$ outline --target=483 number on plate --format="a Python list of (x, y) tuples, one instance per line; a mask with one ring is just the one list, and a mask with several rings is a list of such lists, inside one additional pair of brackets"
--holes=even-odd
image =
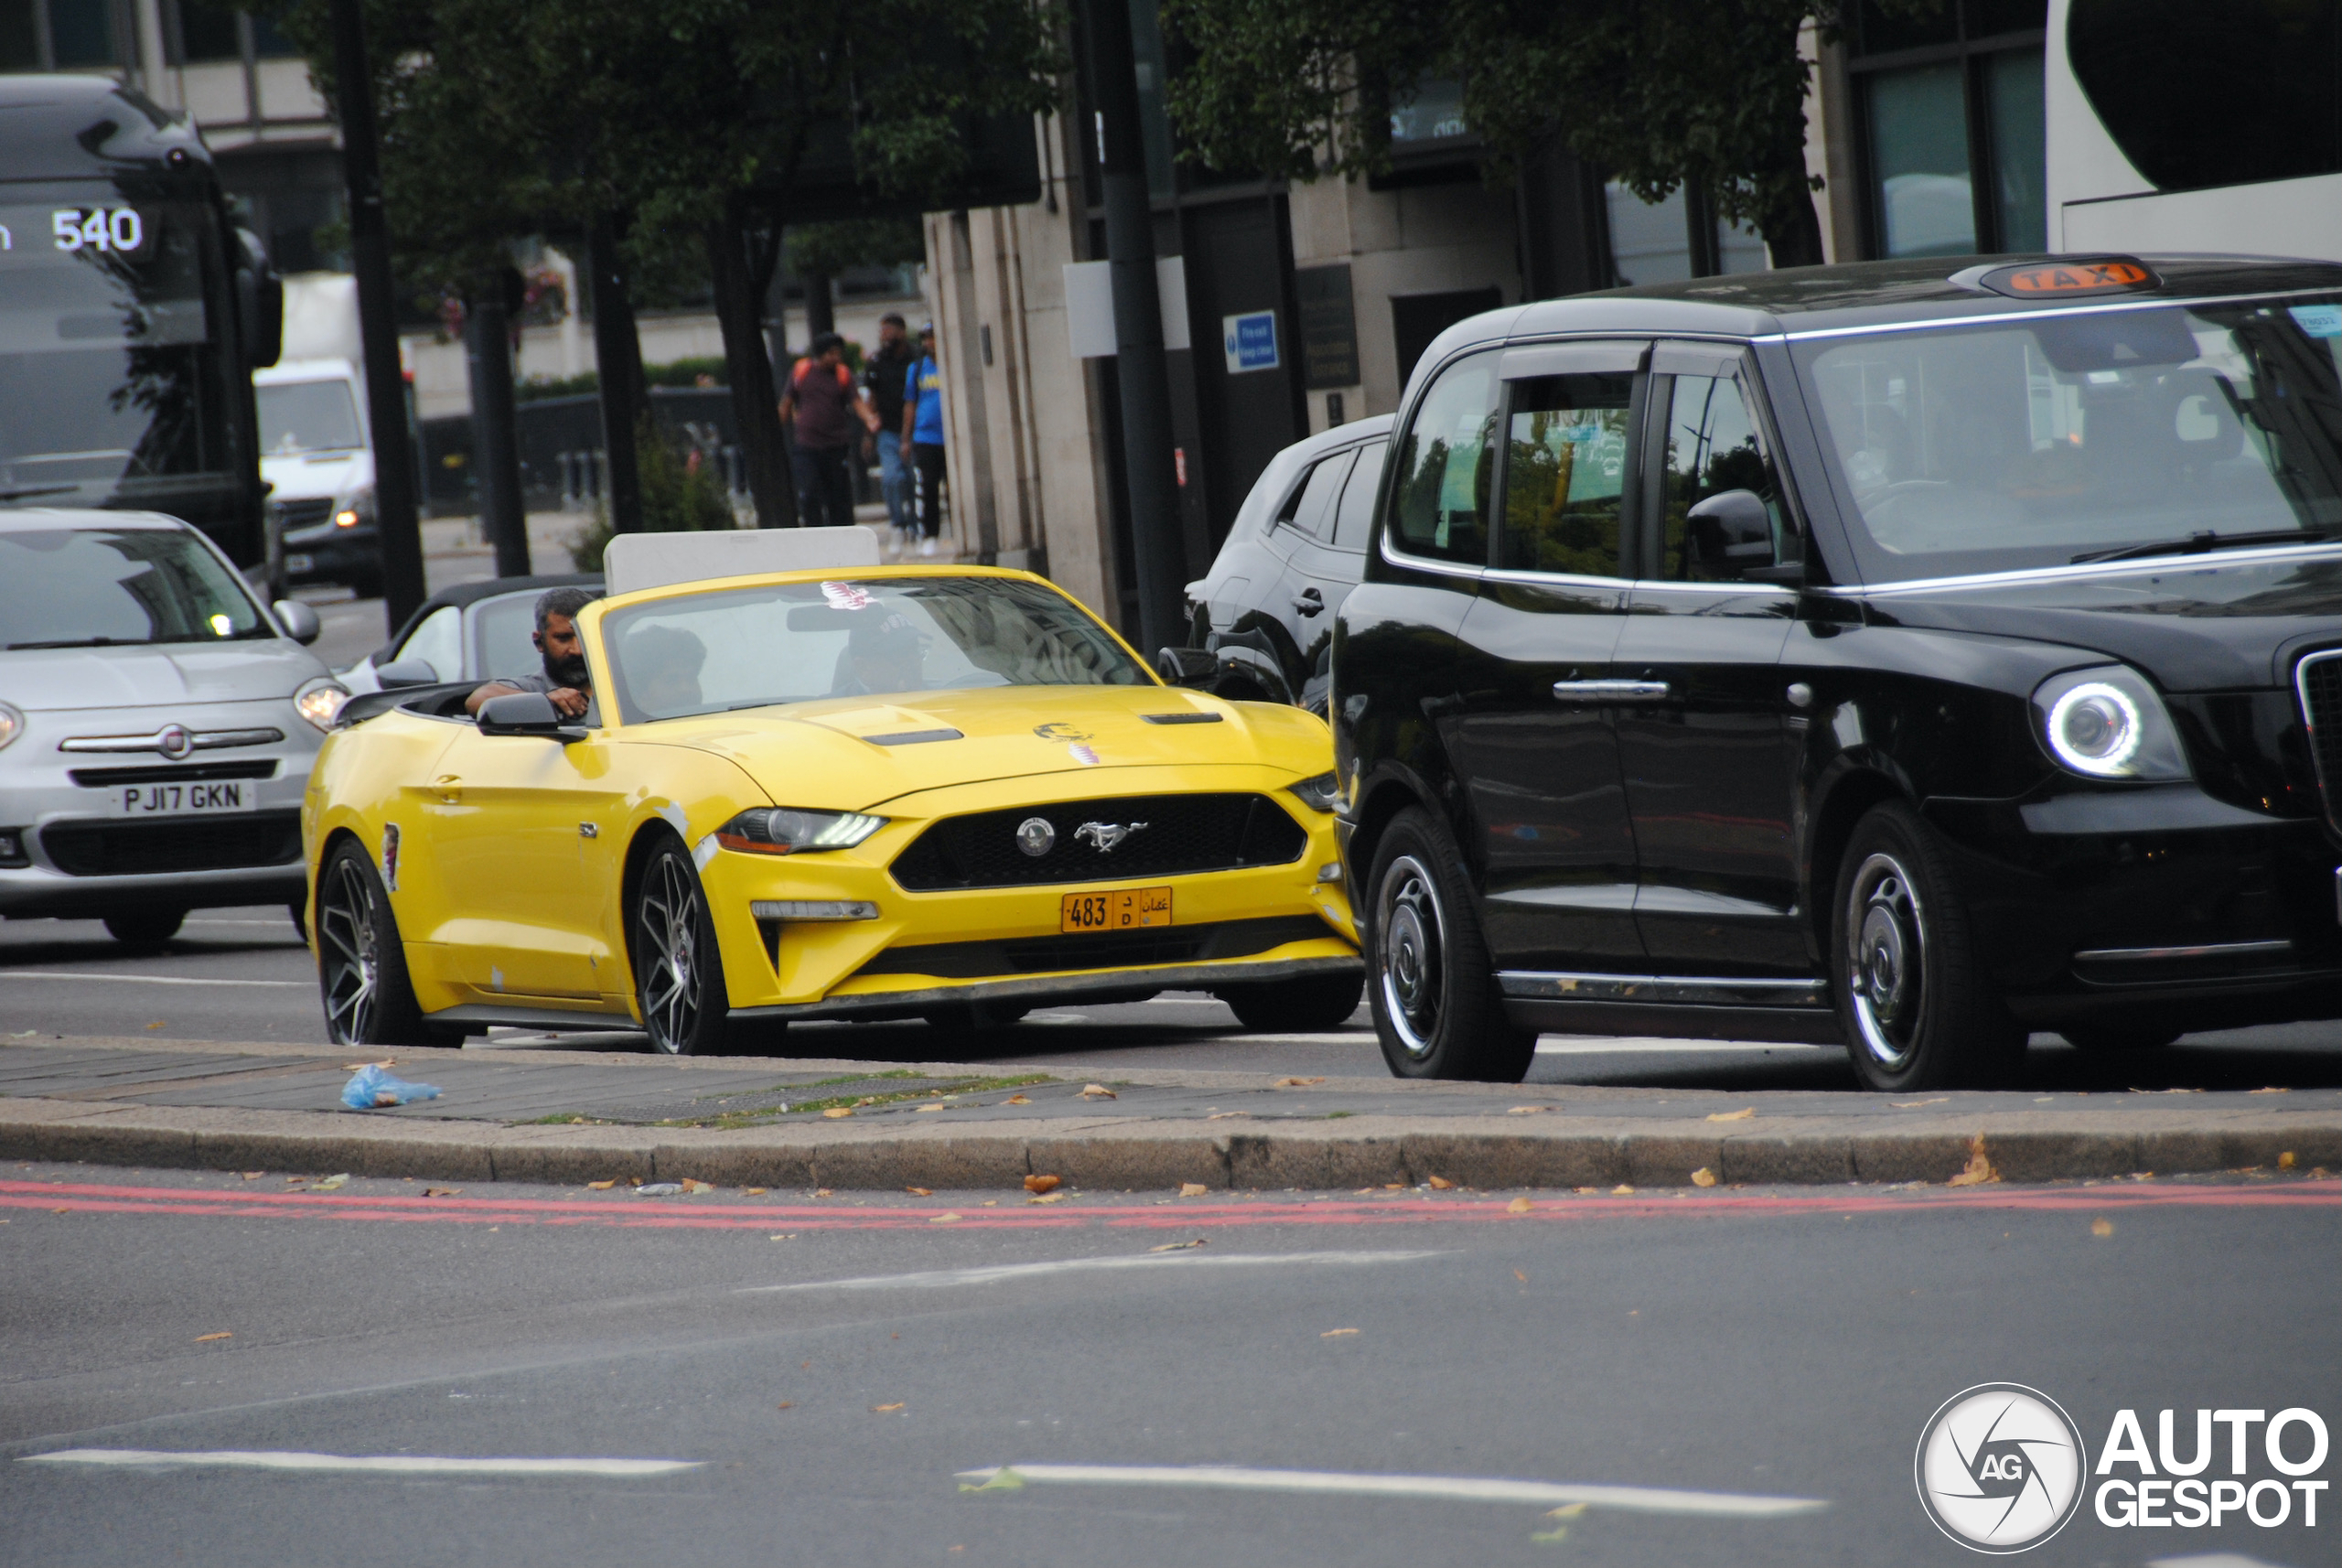
[(1061, 933), (1100, 932), (1166, 926), (1172, 923), (1172, 888), (1166, 886), (1062, 896), (1061, 907)]

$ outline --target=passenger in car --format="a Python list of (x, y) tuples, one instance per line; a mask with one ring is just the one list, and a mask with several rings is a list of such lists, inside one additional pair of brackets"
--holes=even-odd
[(573, 586), (550, 589), (537, 599), (534, 608), (535, 629), (531, 639), (541, 654), (544, 671), (539, 675), (500, 678), (482, 684), (467, 697), (464, 711), (474, 715), (489, 698), (522, 692), (546, 693), (561, 716), (573, 718), (584, 715), (592, 698), (589, 670), (574, 618), (584, 607), (603, 596), (596, 589)]
[(924, 689), (924, 645), (915, 626), (900, 613), (893, 613), (855, 625), (849, 633), (847, 645), (840, 658), (831, 694), (837, 696), (874, 695)]
[(693, 712), (704, 703), (699, 678), (707, 652), (700, 638), (681, 628), (652, 625), (633, 631), (623, 642), (620, 661), (628, 690), (635, 704), (653, 718), (678, 716)]

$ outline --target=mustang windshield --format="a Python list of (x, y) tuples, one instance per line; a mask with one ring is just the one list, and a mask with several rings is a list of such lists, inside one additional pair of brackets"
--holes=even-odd
[(1792, 347), (1857, 521), (1854, 542), (1867, 580), (1886, 581), (2066, 564), (2078, 559), (2210, 549), (2237, 534), (2313, 539), (2342, 529), (2342, 303), (2305, 297), (2294, 301), (1997, 317), (1972, 326), (1810, 339)]
[(806, 583), (714, 592), (612, 610), (602, 621), (602, 646), (612, 665), (612, 691), (627, 723), (837, 697), (881, 696), (983, 686), (1149, 684), (1150, 677), (1111, 636), (1063, 596), (1039, 584), (999, 578), (938, 577)]
[(234, 575), (197, 537), (169, 528), (0, 531), (0, 629), (7, 649), (201, 642), (274, 636)]

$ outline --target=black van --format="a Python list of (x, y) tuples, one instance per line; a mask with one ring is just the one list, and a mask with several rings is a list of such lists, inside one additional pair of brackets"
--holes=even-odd
[(1845, 1043), (1863, 1083), (1891, 1091), (2013, 1077), (2031, 1030), (2054, 1030), (2084, 1049), (2157, 1048), (2189, 1030), (2342, 1015), (2337, 821), (2342, 748), (2342, 265), (2238, 258), (2068, 257), (1889, 263), (1715, 278), (1546, 302), (1477, 317), (1443, 334), (1415, 370), (1397, 427), (1361, 583), (1339, 607), (1330, 669), (1346, 851), (1384, 1054), (1401, 1076), (1519, 1079), (1541, 1030)]

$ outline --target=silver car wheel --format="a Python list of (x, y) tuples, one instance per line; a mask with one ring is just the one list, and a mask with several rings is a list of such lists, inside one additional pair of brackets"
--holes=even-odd
[(1386, 869), (1379, 893), (1375, 918), (1374, 983), (1380, 988), (1386, 1014), (1404, 1052), (1411, 1059), (1421, 1060), (1433, 1052), (1446, 986), (1445, 921), (1430, 871), (1412, 855), (1400, 855)]
[(345, 857), (335, 860), (319, 890), (317, 929), (320, 957), (325, 969), (325, 1001), (329, 1034), (336, 1045), (367, 1044), (377, 1013), (379, 970), (374, 894), (364, 868), (353, 859)]
[(1874, 1060), (1890, 1071), (1902, 1069), (1918, 1047), (1924, 1010), (1925, 920), (1913, 878), (1895, 856), (1881, 853), (1869, 856), (1855, 873), (1849, 893), (1845, 926), (1848, 944), (1846, 983), (1863, 1047)]
[(667, 1054), (682, 1053), (698, 1026), (703, 982), (696, 950), (700, 917), (700, 890), (682, 856), (671, 852), (658, 854), (648, 870), (637, 906), (637, 960), (641, 976), (639, 996), (644, 1023), (655, 1049)]

